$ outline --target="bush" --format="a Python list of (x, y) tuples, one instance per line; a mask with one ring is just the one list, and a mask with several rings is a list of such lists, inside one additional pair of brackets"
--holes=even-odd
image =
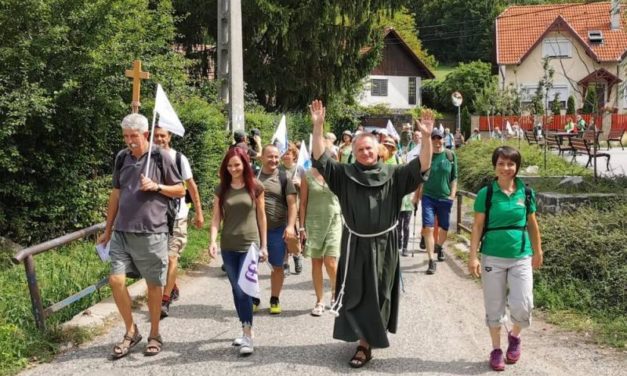
[(576, 108), (575, 99), (573, 95), (571, 95), (568, 97), (567, 104), (567, 114), (570, 115), (574, 115), (576, 112)]
[(572, 310), (589, 315), (603, 323), (604, 327), (613, 327), (615, 331), (603, 337), (614, 345), (623, 347), (627, 342), (627, 321), (625, 315), (627, 311), (627, 233), (627, 203), (618, 201), (606, 203), (605, 207), (586, 207), (569, 214), (551, 215), (542, 216), (540, 221), (544, 254), (544, 265), (535, 276), (535, 300), (538, 306), (554, 311)]
[(428, 89), (426, 94), (433, 92), (433, 98), (428, 99), (424, 104), (431, 102), (434, 107), (439, 111), (444, 112), (451, 112), (455, 109), (451, 99), (451, 94), (457, 90), (463, 95), (464, 103), (468, 106), (471, 113), (476, 112), (475, 105), (475, 100), (478, 94), (486, 87), (492, 83), (494, 79), (491, 73), (491, 67), (489, 63), (476, 61), (466, 64), (462, 63), (449, 73), (443, 82), (432, 82), (424, 87), (432, 86), (434, 90)]
[(203, 207), (208, 208), (213, 198), (213, 190), (219, 179), (218, 172), (223, 156), (230, 142), (230, 132), (226, 130), (226, 118), (218, 105), (211, 105), (197, 97), (191, 97), (181, 102), (177, 109), (180, 118), (186, 130), (185, 138), (173, 136), (173, 147), (187, 156), (191, 165), (195, 180), (198, 186)]
[[(479, 142), (472, 142), (468, 143), (463, 147), (457, 150), (458, 158), (459, 179), (458, 180), (460, 188), (472, 192), (476, 192), (494, 178), (494, 169), (491, 163), (491, 157), (494, 150), (503, 144), (499, 141), (495, 140), (483, 140)], [(539, 167), (539, 174), (542, 176), (556, 176), (560, 175), (579, 176), (586, 176), (590, 175), (590, 171), (578, 165), (568, 163), (566, 160), (549, 152), (547, 156), (547, 169), (543, 169), (544, 163), (544, 157), (543, 150), (535, 146), (531, 146), (521, 140), (519, 151), (521, 152), (522, 160), (521, 172), (527, 167), (535, 165)], [(508, 141), (507, 144), (518, 149), (518, 142), (514, 141)]]

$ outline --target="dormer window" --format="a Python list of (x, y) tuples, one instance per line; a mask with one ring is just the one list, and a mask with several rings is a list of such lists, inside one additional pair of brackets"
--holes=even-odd
[(572, 45), (570, 40), (565, 38), (546, 38), (543, 42), (543, 57), (556, 58), (568, 58), (572, 57)]

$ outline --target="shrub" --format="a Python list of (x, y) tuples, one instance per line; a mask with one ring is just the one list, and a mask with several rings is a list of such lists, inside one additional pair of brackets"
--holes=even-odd
[(567, 104), (567, 114), (570, 115), (574, 115), (576, 112), (576, 108), (575, 99), (573, 95), (571, 95), (568, 97)]
[[(494, 175), (494, 169), (491, 163), (491, 157), (493, 152), (497, 147), (502, 145), (500, 141), (494, 140), (484, 140), (480, 142), (470, 142), (463, 147), (457, 150), (458, 158), (459, 179), (458, 181), (461, 189), (477, 192), (483, 186), (493, 179)], [(554, 176), (559, 175), (582, 176), (590, 175), (590, 171), (578, 165), (571, 164), (562, 158), (549, 152), (547, 156), (547, 169), (543, 169), (544, 163), (544, 157), (543, 150), (536, 146), (528, 145), (525, 141), (521, 142), (519, 150), (522, 156), (522, 161), (521, 172), (527, 167), (535, 165), (539, 167), (539, 174), (542, 176)], [(514, 141), (509, 141), (506, 143), (518, 149), (518, 142)]]
[(590, 315), (617, 330), (609, 336), (604, 336), (618, 346), (624, 346), (627, 342), (627, 326), (625, 320), (627, 309), (627, 233), (627, 203), (618, 201), (608, 202), (604, 207), (585, 207), (568, 214), (542, 216), (540, 221), (544, 254), (544, 266), (535, 275), (535, 300), (538, 306), (553, 310), (573, 310)]

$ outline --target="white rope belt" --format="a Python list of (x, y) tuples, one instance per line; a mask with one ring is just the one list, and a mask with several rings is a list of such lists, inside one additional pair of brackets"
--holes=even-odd
[(350, 228), (342, 215), (342, 221), (349, 233), (346, 245), (346, 256), (345, 265), (342, 284), (340, 291), (333, 304), (329, 312), (336, 317), (339, 316), (339, 312), (343, 305), (342, 302), (344, 296), (348, 267), (350, 256), (350, 251), (351, 237), (354, 235), (358, 237), (367, 238), (372, 238), (380, 236), (389, 232), (395, 229), (398, 224), (397, 220), (392, 226), (385, 230), (377, 233), (369, 234), (362, 234), (358, 233)]

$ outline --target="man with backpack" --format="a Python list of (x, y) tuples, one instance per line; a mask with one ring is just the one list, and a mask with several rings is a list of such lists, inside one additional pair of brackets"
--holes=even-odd
[[(278, 148), (270, 143), (262, 149), (261, 157), (262, 167), (257, 178), (263, 183), (265, 192), (265, 210), (267, 221), (267, 238), (268, 260), (272, 267), (271, 278), (270, 314), (281, 314), (281, 309), (279, 298), (285, 277), (283, 265), (286, 253), (286, 246), (285, 241), (291, 239), (297, 239), (295, 229), (296, 218), (297, 214), (296, 197), (297, 192), (292, 180), (287, 178), (285, 170), (279, 168), (280, 157)], [(260, 303), (259, 299), (253, 298), (253, 312), (258, 311)]]
[[(437, 261), (444, 261), (443, 245), (446, 239), (450, 221), (450, 215), (457, 189), (457, 161), (454, 152), (444, 148), (443, 133), (440, 129), (434, 128), (431, 135), (433, 150), (431, 169), (429, 179), (423, 184), (422, 199), (422, 235), (424, 236), (429, 259), (427, 274), (433, 275), (436, 270), (436, 264), (434, 260), (434, 253), (437, 252)], [(436, 215), (438, 220), (439, 232), (438, 239), (434, 239), (434, 229)]]
[[(168, 258), (167, 239), (169, 230), (167, 213), (172, 198), (184, 197), (185, 191), (180, 176), (167, 152), (155, 146), (149, 151), (149, 141), (148, 120), (141, 114), (131, 114), (124, 118), (121, 124), (126, 148), (117, 154), (113, 175), (113, 189), (109, 198), (105, 231), (98, 239), (97, 244), (106, 244), (110, 241), (111, 274), (109, 278), (109, 282), (116, 305), (125, 323), (126, 331), (122, 340), (112, 348), (111, 359), (118, 359), (127, 355), (131, 349), (139, 343), (142, 338), (134, 321), (131, 310), (131, 299), (125, 283), (127, 274), (139, 275), (146, 280), (148, 292), (148, 305), (151, 327), (147, 345), (144, 352), (145, 356), (152, 356), (161, 352), (163, 342), (159, 333), (160, 305), (163, 290), (166, 280)], [(149, 160), (150, 164), (147, 176), (144, 175)]]
[(169, 309), (171, 302), (178, 299), (179, 295), (179, 290), (176, 284), (177, 270), (178, 260), (187, 243), (187, 228), (189, 208), (188, 204), (193, 203), (195, 212), (194, 223), (195, 227), (199, 229), (204, 225), (204, 219), (199, 194), (198, 188), (194, 180), (188, 159), (184, 155), (170, 147), (171, 135), (166, 129), (156, 126), (154, 132), (154, 142), (169, 154), (187, 189), (186, 196), (178, 199), (178, 209), (175, 220), (172, 233), (168, 239), (168, 265), (167, 282), (164, 288), (161, 307), (161, 318), (169, 316)]

